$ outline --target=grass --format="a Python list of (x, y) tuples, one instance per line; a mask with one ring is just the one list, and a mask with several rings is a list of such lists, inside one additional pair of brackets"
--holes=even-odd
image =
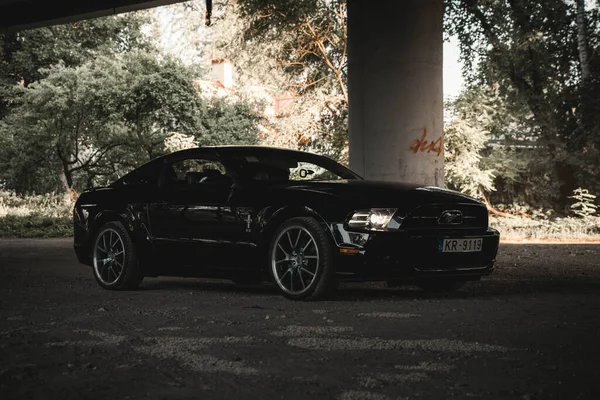
[(43, 195), (21, 196), (0, 190), (0, 237), (36, 238), (65, 237), (72, 236), (72, 211), (74, 203), (74, 195), (59, 195), (53, 194)]
[(583, 218), (575, 217), (570, 217), (550, 219), (533, 219), (516, 216), (517, 217), (500, 217), (490, 216), (490, 226), (499, 230), (503, 240), (512, 240), (516, 241), (529, 240), (575, 241), (581, 241), (600, 240), (600, 217), (596, 217), (592, 216)]
[(52, 217), (36, 214), (32, 214), (27, 216), (21, 216), (11, 215), (0, 218), (0, 237), (33, 238), (44, 238), (69, 237), (73, 235), (73, 223), (71, 218), (59, 217)]

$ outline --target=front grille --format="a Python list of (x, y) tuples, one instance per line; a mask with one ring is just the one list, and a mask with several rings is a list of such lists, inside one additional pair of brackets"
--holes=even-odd
[[(414, 211), (408, 214), (404, 219), (401, 226), (402, 229), (415, 230), (424, 229), (459, 230), (466, 229), (487, 228), (488, 224), (488, 215), (487, 210), (484, 205), (468, 204), (431, 204), (417, 207)], [(455, 211), (456, 209), (462, 213), (462, 222), (455, 224), (444, 224), (439, 221), (441, 216), (444, 211)]]

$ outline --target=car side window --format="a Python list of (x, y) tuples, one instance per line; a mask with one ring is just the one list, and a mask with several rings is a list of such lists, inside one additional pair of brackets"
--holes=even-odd
[(156, 188), (158, 182), (159, 172), (159, 166), (155, 163), (150, 163), (135, 170), (122, 178), (121, 184), (125, 186), (136, 186), (141, 187)]
[(211, 187), (225, 185), (232, 182), (228, 175), (225, 167), (220, 161), (201, 158), (191, 158), (176, 161), (165, 165), (164, 179), (164, 183), (163, 187), (170, 188), (182, 188)]
[(343, 178), (330, 171), (324, 168), (309, 162), (301, 161), (296, 167), (288, 169), (290, 170), (289, 180), (295, 181), (310, 180), (314, 181), (319, 180), (339, 180)]

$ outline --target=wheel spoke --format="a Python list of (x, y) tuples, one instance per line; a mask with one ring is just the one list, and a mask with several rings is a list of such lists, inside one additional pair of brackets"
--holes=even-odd
[(294, 247), (295, 248), (297, 249), (300, 238), (303, 231), (300, 228), (298, 231), (298, 235), (295, 242)]
[(109, 270), (109, 266), (106, 264), (104, 264), (100, 273), (101, 277), (107, 281), (108, 281), (109, 277), (108, 278)]
[[(121, 240), (119, 236), (117, 234), (117, 236), (114, 243), (111, 245), (111, 249), (116, 249), (116, 247), (120, 244)], [(119, 247), (121, 247), (120, 245)]]
[(303, 267), (301, 267), (301, 269), (302, 271), (307, 273), (312, 277), (316, 276), (314, 275), (316, 274)]
[(280, 281), (284, 280), (283, 279), (290, 271), (288, 268), (285, 273), (280, 277)]
[(285, 259), (280, 260), (275, 262), (276, 266), (277, 265), (281, 263), (289, 261), (286, 257)]
[(298, 274), (300, 279), (301, 285), (302, 283), (302, 288), (305, 289), (306, 287), (305, 283), (302, 276), (301, 269), (297, 269)]
[(113, 268), (113, 273), (115, 270), (115, 265), (119, 267), (119, 277), (120, 275), (123, 270), (123, 268), (122, 264), (115, 262), (114, 262), (112, 266)]
[[(115, 257), (120, 255), (124, 253), (124, 250), (123, 250), (119, 251), (120, 252), (114, 254)], [(305, 258), (307, 258), (306, 256)]]
[(306, 249), (313, 241), (312, 236), (302, 249), (301, 251), (304, 252)]
[(318, 259), (318, 256), (316, 255), (306, 255), (302, 257), (304, 257), (304, 259)]
[(288, 241), (290, 245), (290, 249), (292, 250), (293, 253), (295, 250), (295, 248), (293, 244), (292, 243), (290, 232), (291, 231), (287, 231), (287, 235)]
[(290, 290), (293, 291), (294, 291), (293, 286), (293, 275), (295, 274), (291, 273), (290, 276)]
[(278, 248), (287, 256), (285, 257), (289, 257), (289, 255), (284, 249), (281, 245), (282, 244), (278, 243)]

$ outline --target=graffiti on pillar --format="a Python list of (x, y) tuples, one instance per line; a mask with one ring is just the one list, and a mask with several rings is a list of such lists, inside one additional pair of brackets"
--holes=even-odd
[(427, 128), (423, 128), (422, 135), (418, 138), (413, 140), (410, 145), (409, 149), (413, 154), (422, 153), (434, 153), (439, 157), (443, 152), (443, 135), (433, 141), (427, 140)]

